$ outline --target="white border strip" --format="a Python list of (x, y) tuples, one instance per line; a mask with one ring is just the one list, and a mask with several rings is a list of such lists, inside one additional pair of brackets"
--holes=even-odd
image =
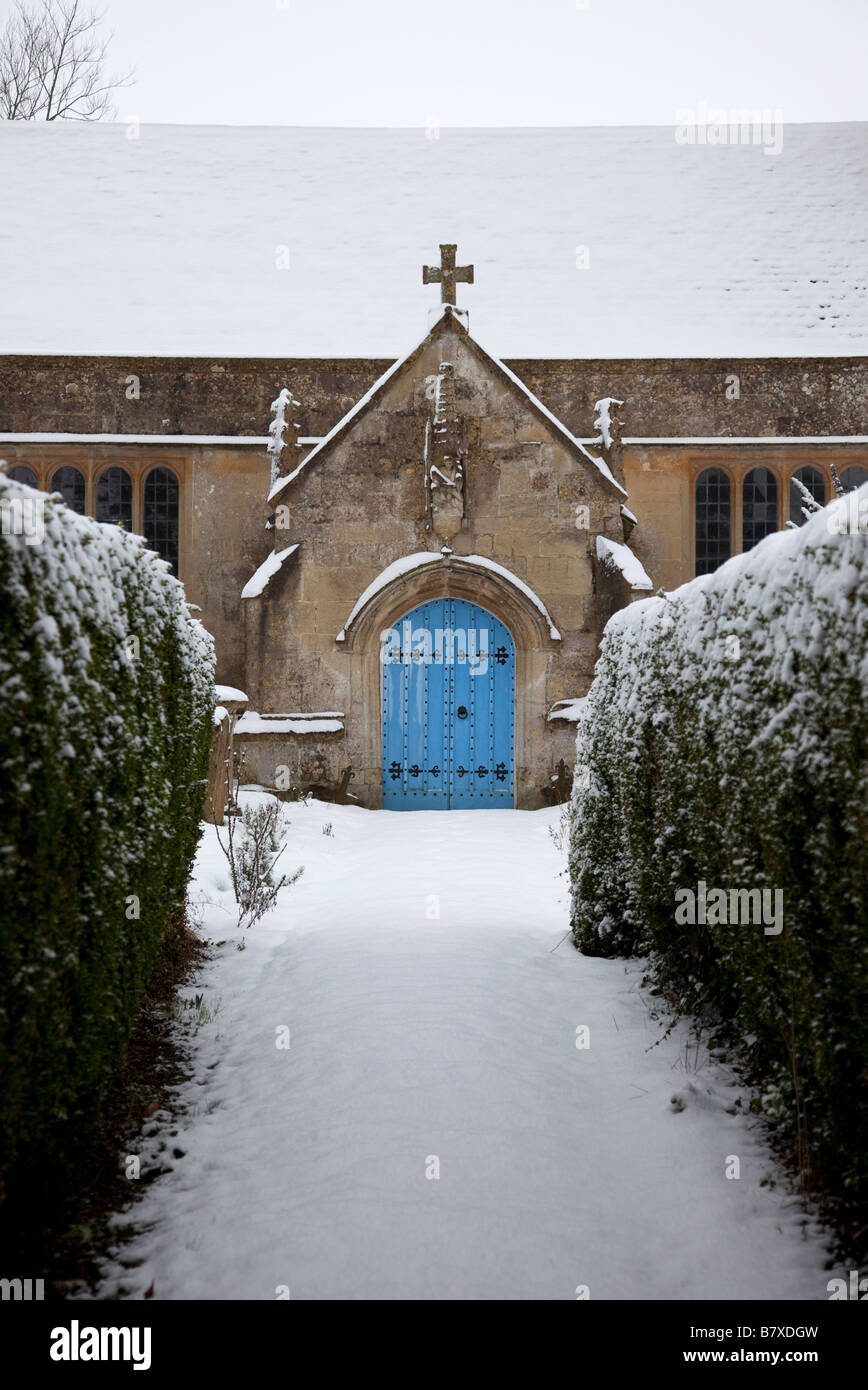
[[(269, 436), (241, 436), (133, 434), (98, 434), (51, 432), (38, 433), (0, 432), (0, 443), (23, 443), (46, 444), (60, 443), (107, 444), (208, 445), (265, 447), (270, 441)], [(686, 445), (709, 446), (750, 445), (863, 445), (868, 444), (868, 435), (847, 436), (724, 436), (702, 437), (671, 436), (623, 437), (624, 445)], [(326, 437), (320, 436), (299, 437), (298, 446), (318, 445)], [(599, 438), (572, 436), (574, 442), (584, 445), (599, 445)]]
[(763, 436), (669, 437), (624, 437), (622, 442), (626, 445), (686, 445), (709, 446), (750, 445), (824, 445), (850, 444), (863, 445), (868, 444), (868, 435), (853, 436)]
[(269, 436), (237, 436), (134, 434), (34, 433), (18, 433), (2, 432), (0, 436), (0, 443), (62, 444), (67, 443), (96, 444), (131, 444), (184, 445), (266, 446), (270, 441)]

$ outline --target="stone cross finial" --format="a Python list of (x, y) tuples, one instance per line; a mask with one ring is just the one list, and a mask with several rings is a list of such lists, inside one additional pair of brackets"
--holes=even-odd
[(441, 303), (455, 306), (456, 302), (456, 282), (473, 284), (474, 280), (474, 265), (456, 267), (457, 244), (440, 244), (441, 266), (423, 266), (423, 285), (439, 283), (441, 287)]

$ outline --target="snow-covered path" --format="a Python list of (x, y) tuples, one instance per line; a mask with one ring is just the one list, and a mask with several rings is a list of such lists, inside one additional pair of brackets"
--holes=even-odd
[[(153, 1281), (155, 1298), (275, 1298), (283, 1285), (294, 1299), (573, 1299), (584, 1285), (592, 1298), (825, 1298), (824, 1244), (781, 1189), (759, 1186), (773, 1165), (742, 1115), (726, 1113), (740, 1093), (726, 1068), (701, 1054), (684, 1068), (686, 1029), (651, 1048), (662, 1034), (636, 964), (583, 958), (568, 940), (565, 862), (549, 832), (560, 812), (380, 813), (316, 804), (290, 806), (289, 866), (304, 863), (305, 874), (269, 918), (243, 934), (232, 925), (225, 869), (209, 827), (199, 857), (197, 887), (209, 897), (204, 931), (220, 945), (195, 988), (217, 1015), (194, 1034), (197, 1077), (183, 1091), (189, 1109), (172, 1137), (158, 1115), (142, 1143), (143, 1164), (172, 1165), (130, 1213), (144, 1228), (118, 1252), (100, 1293), (140, 1297)], [(740, 1179), (724, 1176), (731, 1155), (740, 1159)], [(581, 1027), (590, 1029), (588, 1048), (575, 1045)], [(670, 1100), (677, 1091), (687, 1102), (677, 1113)]]

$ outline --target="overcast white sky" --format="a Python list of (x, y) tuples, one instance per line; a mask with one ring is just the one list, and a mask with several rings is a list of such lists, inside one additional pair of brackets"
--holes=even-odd
[[(115, 34), (111, 52), (114, 65), (136, 67), (137, 84), (119, 97), (118, 119), (202, 124), (424, 126), (432, 117), (444, 126), (671, 124), (677, 109), (707, 106), (779, 108), (785, 121), (868, 120), (868, 0), (425, 0), (136, 0), (95, 0)], [(0, 15), (9, 10), (8, 0), (0, 0)]]

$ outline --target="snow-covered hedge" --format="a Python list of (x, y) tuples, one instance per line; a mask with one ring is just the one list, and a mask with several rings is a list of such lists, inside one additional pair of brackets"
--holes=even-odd
[(188, 615), (182, 586), (141, 539), (75, 514), (61, 503), (0, 475), (0, 1048), (0, 1177), (13, 1161), (52, 1151), (94, 1112), (101, 1088), (118, 1061), (166, 928), (179, 918), (198, 837), (212, 730), (214, 660), (212, 638)]
[[(688, 1010), (740, 1035), (762, 1094), (762, 1109), (787, 1137), (804, 1173), (837, 1194), (844, 1230), (864, 1229), (868, 1140), (868, 933), (868, 484), (845, 505), (834, 503), (799, 529), (774, 534), (748, 553), (672, 593), (633, 604), (611, 619), (578, 731), (571, 839), (574, 936), (584, 953), (651, 955), (657, 979)], [(767, 899), (732, 896), (730, 890), (768, 890)]]

